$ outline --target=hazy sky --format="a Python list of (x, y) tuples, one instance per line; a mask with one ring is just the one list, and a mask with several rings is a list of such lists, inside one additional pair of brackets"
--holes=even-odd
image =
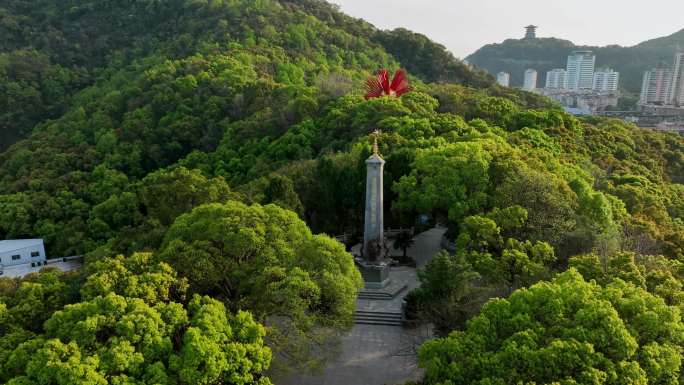
[(355, 17), (362, 18), (382, 29), (404, 27), (423, 34), (444, 45), (458, 57), (463, 58), (486, 44), (500, 42), (508, 38), (521, 38), (524, 34), (524, 26), (531, 24), (539, 26), (538, 37), (556, 37), (570, 40), (577, 44), (596, 45), (620, 44), (628, 46), (653, 38), (669, 35), (684, 28), (684, 0), (329, 0), (340, 5), (344, 12)]

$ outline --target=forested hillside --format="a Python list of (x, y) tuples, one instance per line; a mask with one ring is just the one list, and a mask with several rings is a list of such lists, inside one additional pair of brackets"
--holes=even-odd
[[(47, 272), (20, 280), (0, 279), (0, 363), (0, 382), (13, 384), (130, 383), (268, 384), (267, 367), (316, 368), (326, 360), (326, 344), (349, 325), (361, 278), (344, 246), (324, 234), (360, 233), (363, 222), (365, 163), (371, 150), (369, 133), (381, 129), (380, 152), (387, 162), (385, 178), (386, 226), (415, 226), (420, 213), (447, 226), (458, 252), (440, 257), (421, 274), (423, 288), (410, 296), (415, 315), (435, 323), (442, 335), (454, 329), (465, 330), (427, 345), (420, 354), (430, 383), (494, 383), (509, 367), (480, 370), (477, 354), (508, 363), (498, 350), (509, 336), (542, 355), (554, 347), (559, 332), (578, 353), (597, 348), (591, 362), (581, 363), (588, 376), (619, 378), (622, 370), (647, 378), (680, 381), (684, 246), (684, 140), (679, 136), (648, 131), (614, 119), (575, 119), (546, 98), (494, 85), (490, 76), (472, 71), (428, 38), (405, 30), (381, 31), (318, 0), (166, 0), (109, 1), (7, 0), (0, 7), (0, 139), (0, 238), (44, 237), (49, 256), (87, 255), (85, 268), (74, 274)], [(551, 330), (538, 339), (517, 337), (527, 324), (506, 325), (506, 333), (474, 348), (450, 349), (497, 329), (477, 329), (502, 308), (520, 315), (541, 304), (534, 293), (571, 292), (577, 288), (587, 295), (550, 315), (549, 324), (597, 304), (612, 317), (600, 326), (589, 321), (558, 323), (569, 329), (621, 326), (616, 344), (603, 346), (600, 338)], [(399, 97), (363, 98), (363, 80), (380, 68), (407, 68), (414, 91)], [(650, 334), (646, 320), (635, 320), (624, 302), (643, 292), (647, 308), (668, 319), (667, 328)], [(510, 298), (512, 305), (495, 301), (465, 327), (489, 296), (507, 296), (569, 268), (576, 269)], [(555, 373), (521, 372), (519, 381), (558, 382), (573, 368), (560, 366)], [(474, 363), (459, 372), (451, 368), (464, 357), (470, 353)], [(24, 138), (10, 145), (5, 138)]]
[(567, 56), (574, 50), (592, 50), (596, 55), (596, 67), (610, 67), (621, 73), (620, 82), (621, 88), (630, 93), (638, 95), (641, 89), (641, 84), (644, 72), (660, 64), (672, 65), (677, 47), (684, 46), (684, 29), (669, 36), (647, 41), (631, 47), (624, 47), (613, 45), (604, 47), (580, 46), (566, 40), (551, 38), (540, 38), (532, 40), (522, 39), (509, 39), (499, 44), (488, 44), (466, 58), (470, 63), (493, 74), (503, 71), (511, 73), (511, 84), (522, 87), (524, 71), (529, 68), (533, 68), (540, 72), (540, 81), (544, 81), (546, 72), (555, 68), (565, 68), (567, 63)]

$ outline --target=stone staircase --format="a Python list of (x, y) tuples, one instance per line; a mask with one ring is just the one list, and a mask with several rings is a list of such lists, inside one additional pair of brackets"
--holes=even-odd
[(399, 312), (366, 311), (359, 310), (354, 313), (354, 320), (356, 324), (376, 325), (399, 326), (403, 326), (403, 314)]
[(371, 300), (391, 300), (395, 297), (390, 293), (380, 291), (370, 290), (361, 290), (358, 294), (358, 299)]
[(392, 282), (387, 288), (381, 290), (363, 289), (358, 292), (358, 299), (371, 300), (391, 300), (408, 288), (407, 285)]

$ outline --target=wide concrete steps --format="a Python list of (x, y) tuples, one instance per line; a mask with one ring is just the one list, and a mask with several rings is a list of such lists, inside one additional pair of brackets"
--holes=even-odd
[(367, 289), (363, 289), (358, 292), (358, 299), (371, 300), (391, 300), (402, 292), (407, 289), (407, 285), (403, 284), (391, 283), (387, 288), (380, 290)]
[(354, 313), (354, 319), (356, 324), (376, 325), (399, 326), (403, 326), (403, 317), (402, 313), (398, 312), (365, 311), (359, 310)]
[(374, 291), (369, 291), (363, 290), (358, 293), (358, 299), (373, 300), (391, 300), (395, 297), (392, 294), (384, 292)]

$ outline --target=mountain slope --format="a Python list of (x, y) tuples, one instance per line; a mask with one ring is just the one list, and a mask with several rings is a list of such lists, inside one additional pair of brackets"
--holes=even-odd
[[(4, 215), (9, 224), (0, 231), (4, 237), (17, 237), (42, 232), (54, 252), (71, 254), (87, 252), (95, 224), (88, 211), (108, 198), (91, 190), (101, 176), (96, 171), (134, 181), (162, 167), (170, 166), (192, 153), (221, 153), (224, 177), (241, 183), (278, 165), (250, 164), (250, 159), (263, 154), (256, 143), (268, 143), (286, 134), (290, 127), (317, 114), (327, 102), (357, 88), (370, 73), (381, 67), (398, 68), (399, 64), (376, 39), (384, 33), (364, 22), (347, 17), (323, 1), (265, 1), (231, 0), (206, 2), (189, 0), (110, 2), (87, 0), (72, 1), (68, 7), (55, 0), (42, 0), (37, 4), (14, 0), (3, 3), (1, 27), (7, 35), (0, 58), (0, 87), (21, 90), (27, 97), (0, 97), (0, 116), (5, 148), (18, 136), (34, 134), (0, 155), (0, 191), (13, 203), (27, 202), (39, 195), (61, 207), (59, 191), (71, 191), (68, 201), (77, 200), (86, 210), (77, 215), (67, 210), (28, 214), (26, 221), (9, 226), (15, 214), (9, 205)], [(491, 85), (491, 78), (472, 73), (437, 44), (415, 34), (413, 39), (392, 49), (396, 56), (420, 43), (421, 49), (440, 58), (440, 67), (422, 67), (417, 73), (431, 80), (448, 80)], [(314, 156), (327, 145), (302, 134), (311, 148), (286, 157)], [(67, 228), (72, 236), (62, 236)]]
[[(0, 91), (0, 119), (1, 151), (16, 139), (29, 133), (38, 122), (59, 117), (66, 111), (72, 95), (101, 78), (104, 71), (124, 67), (141, 58), (155, 56), (177, 59), (197, 53), (226, 49), (231, 42), (239, 42), (248, 47), (278, 48), (295, 60), (311, 60), (309, 77), (317, 76), (310, 71), (329, 72), (339, 69), (361, 69), (372, 71), (379, 67), (390, 65), (391, 59), (384, 49), (382, 36), (392, 34), (377, 30), (368, 23), (348, 17), (326, 2), (315, 0), (268, 1), (264, 2), (224, 1), (203, 2), (182, 0), (115, 2), (75, 1), (67, 6), (48, 0), (33, 2), (13, 0), (0, 5)], [(411, 72), (428, 80), (439, 79), (469, 83), (485, 84), (492, 81), (482, 74), (476, 75), (448, 54), (444, 48), (422, 37), (419, 43), (423, 52), (430, 52), (440, 64)], [(416, 47), (413, 40), (389, 52), (396, 56)]]
[(613, 68), (621, 73), (621, 88), (636, 95), (640, 90), (643, 72), (661, 63), (671, 64), (678, 44), (684, 47), (684, 29), (672, 35), (647, 41), (632, 47), (610, 46), (603, 47), (583, 46), (578, 46), (569, 41), (552, 38), (541, 38), (533, 40), (519, 39), (510, 39), (498, 44), (492, 44), (484, 46), (467, 58), (470, 63), (493, 74), (502, 71), (510, 72), (512, 85), (522, 85), (524, 71), (529, 68), (537, 69), (540, 73), (540, 84), (544, 84), (546, 72), (554, 68), (565, 68), (568, 54), (573, 50), (586, 49), (594, 51), (597, 56), (596, 67), (609, 67)]

